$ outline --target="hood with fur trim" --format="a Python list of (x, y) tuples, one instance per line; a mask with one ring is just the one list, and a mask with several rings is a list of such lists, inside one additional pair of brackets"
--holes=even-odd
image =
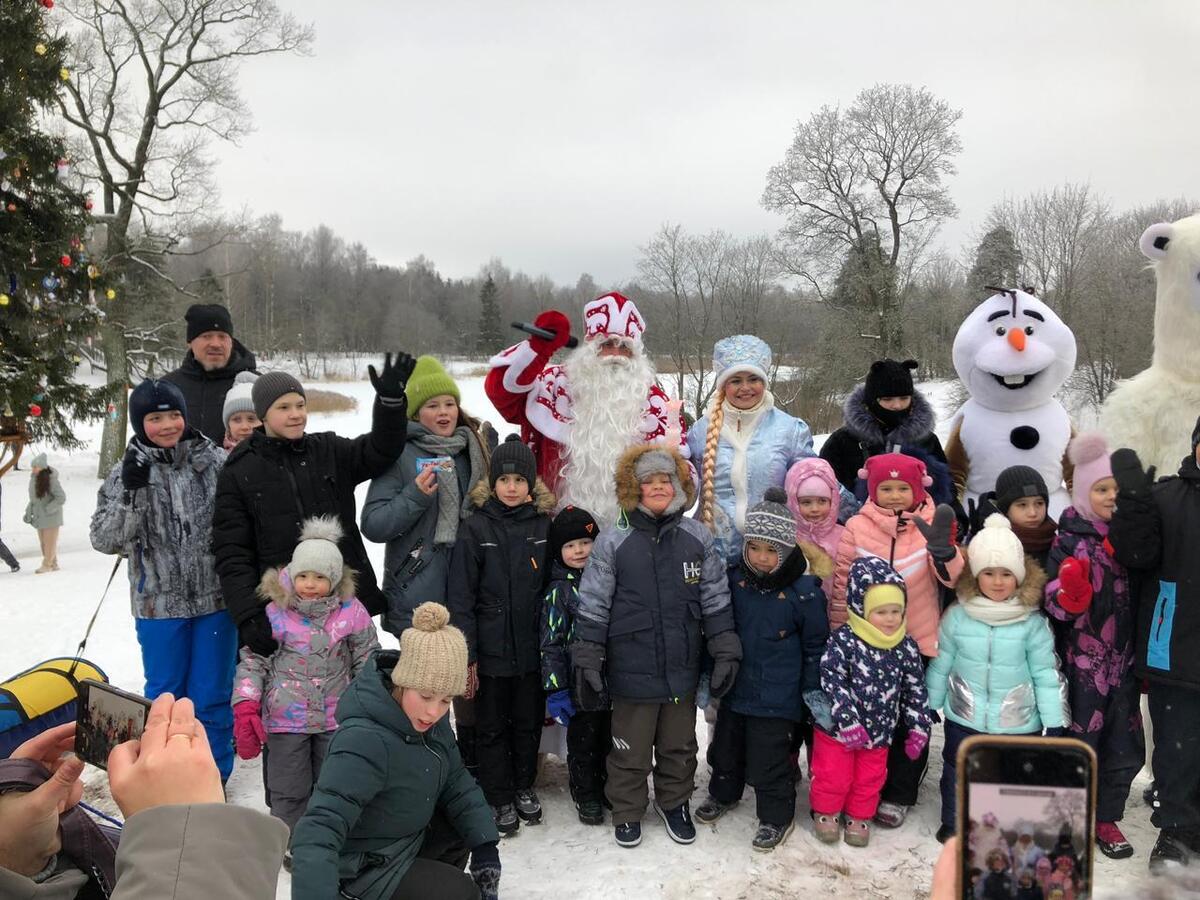
[[(532, 494), (534, 506), (537, 512), (549, 515), (553, 512), (556, 501), (555, 495), (541, 479), (537, 478), (534, 485)], [(489, 498), (493, 496), (493, 492), (487, 479), (482, 479), (473, 486), (469, 493), (469, 500), (475, 508), (482, 508)]]
[(888, 443), (893, 444), (905, 444), (914, 443), (932, 432), (935, 426), (935, 416), (933, 408), (921, 392), (914, 389), (908, 415), (894, 431), (885, 434), (882, 424), (871, 413), (865, 399), (865, 384), (860, 384), (849, 395), (843, 405), (844, 424), (862, 441), (875, 445)]
[[(265, 571), (261, 578), (256, 592), (260, 598), (269, 602), (274, 602), (276, 606), (282, 609), (288, 609), (300, 602), (289, 579), (286, 584), (281, 577), (283, 569), (274, 567)], [(356, 572), (348, 566), (343, 566), (341, 579), (333, 588), (332, 596), (344, 601), (355, 597), (356, 587)]]
[[(1033, 557), (1025, 555), (1026, 572), (1024, 580), (1018, 588), (1017, 595), (1025, 607), (1036, 610), (1040, 608), (1047, 579), (1046, 572)], [(957, 597), (961, 600), (967, 600), (982, 596), (975, 576), (971, 571), (969, 566), (965, 566), (955, 587)]]
[(626, 451), (619, 459), (614, 477), (618, 502), (625, 513), (630, 513), (637, 509), (640, 501), (640, 488), (636, 470), (638, 460), (647, 453), (656, 452), (665, 453), (671, 456), (675, 463), (675, 477), (684, 490), (685, 502), (682, 508), (686, 510), (695, 504), (695, 488), (687, 461), (673, 448), (657, 444), (639, 444)]

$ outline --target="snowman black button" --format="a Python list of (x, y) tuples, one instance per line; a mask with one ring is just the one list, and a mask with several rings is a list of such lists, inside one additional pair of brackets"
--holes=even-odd
[(1016, 448), (1022, 450), (1030, 450), (1037, 446), (1040, 440), (1040, 435), (1036, 428), (1027, 425), (1014, 428), (1010, 434), (1010, 442)]

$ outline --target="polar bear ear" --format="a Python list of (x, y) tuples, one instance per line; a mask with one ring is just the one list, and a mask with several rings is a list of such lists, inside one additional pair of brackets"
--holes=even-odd
[(1172, 237), (1174, 227), (1172, 223), (1156, 223), (1147, 228), (1139, 240), (1139, 246), (1142, 253), (1151, 260), (1161, 260), (1166, 258), (1168, 245)]

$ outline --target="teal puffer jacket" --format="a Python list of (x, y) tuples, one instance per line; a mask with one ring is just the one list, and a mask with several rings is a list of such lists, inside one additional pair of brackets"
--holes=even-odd
[[(1049, 620), (1037, 609), (1046, 579), (1045, 572), (1027, 557), (1027, 574), (1018, 594), (1031, 611), (1026, 619), (1002, 625), (991, 625), (971, 617), (961, 603), (951, 606), (943, 616), (939, 630), (939, 654), (931, 662), (926, 674), (930, 708), (941, 710), (947, 719), (973, 730), (990, 734), (1026, 734), (1069, 725), (1064, 682), (1060, 674)], [(980, 596), (974, 577), (965, 570), (957, 587), (960, 600)]]

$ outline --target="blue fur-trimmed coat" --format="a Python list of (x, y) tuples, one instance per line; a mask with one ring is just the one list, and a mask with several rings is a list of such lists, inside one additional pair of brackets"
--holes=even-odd
[[(839, 732), (859, 724), (865, 728), (870, 738), (869, 749), (889, 746), (898, 721), (903, 717), (910, 730), (930, 734), (930, 720), (924, 668), (917, 643), (907, 636), (893, 649), (881, 649), (866, 643), (846, 624), (836, 629), (831, 636), (820, 664), (821, 687), (830, 700), (835, 731)], [(865, 592), (872, 585), (888, 583), (904, 587), (903, 579), (884, 561), (875, 557), (862, 557), (852, 564), (847, 591), (847, 605), (860, 617), (863, 613)]]

